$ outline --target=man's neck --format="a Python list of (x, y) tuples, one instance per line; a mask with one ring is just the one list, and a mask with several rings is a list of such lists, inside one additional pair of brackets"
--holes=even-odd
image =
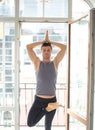
[(48, 63), (50, 62), (50, 58), (49, 60), (43, 59), (43, 62)]

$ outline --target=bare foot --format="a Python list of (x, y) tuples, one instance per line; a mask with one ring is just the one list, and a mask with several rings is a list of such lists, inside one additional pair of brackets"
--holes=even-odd
[(53, 102), (55, 103), (48, 103), (48, 106), (46, 108), (47, 111), (49, 112), (53, 110), (58, 108), (59, 107), (65, 107), (57, 102)]

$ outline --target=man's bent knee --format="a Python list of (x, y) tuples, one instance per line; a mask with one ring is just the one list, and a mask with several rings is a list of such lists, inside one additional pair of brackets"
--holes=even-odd
[(35, 123), (33, 122), (27, 122), (27, 124), (30, 128), (31, 127), (35, 126)]

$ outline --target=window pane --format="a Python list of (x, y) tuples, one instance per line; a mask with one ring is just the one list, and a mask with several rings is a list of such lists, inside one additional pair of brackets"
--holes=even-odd
[(8, 75), (12, 74), (12, 70), (8, 69), (6, 69), (5, 72), (6, 75)]
[(2, 55), (2, 50), (0, 48), (0, 55)]
[[(15, 50), (14, 47), (14, 38), (15, 34), (11, 32), (15, 32), (15, 24), (11, 22), (9, 23), (6, 22), (2, 23), (4, 22), (0, 23), (0, 28), (2, 32), (2, 34), (0, 31), (0, 122), (1, 120), (0, 124), (0, 128), (3, 130), (7, 129), (8, 128), (12, 130), (14, 130), (14, 126), (12, 125), (14, 125), (15, 117), (13, 109), (14, 109), (15, 103), (14, 86), (15, 88), (14, 79), (15, 79), (14, 76), (15, 76), (14, 73), (15, 68), (14, 67)], [(4, 111), (4, 108), (6, 108), (6, 111)], [(8, 111), (7, 109), (8, 107)]]
[(10, 49), (6, 49), (5, 53), (7, 54), (5, 55), (11, 55), (12, 54), (12, 50)]
[(72, 117), (70, 117), (70, 121), (69, 128), (71, 130), (86, 130), (86, 126), (77, 120)]
[(3, 0), (1, 1), (0, 2), (0, 17), (14, 17), (15, 13), (15, 7), (14, 0)]
[[(0, 42), (0, 48), (2, 48), (2, 42)], [(0, 31), (1, 31), (1, 30), (0, 29)]]
[[(12, 105), (13, 107), (14, 103), (14, 99), (13, 96), (9, 97), (11, 96), (9, 95), (13, 95), (14, 91), (13, 93), (13, 91), (9, 91), (8, 89), (13, 88), (14, 85), (12, 85), (14, 83), (14, 50), (15, 52), (14, 45), (14, 34), (10, 33), (11, 31), (9, 30), (15, 30), (15, 24), (13, 23), (0, 23), (1, 27), (2, 25), (2, 30), (0, 30), (1, 31), (3, 32), (1, 39), (2, 43), (0, 47), (0, 63), (3, 63), (1, 64), (0, 65), (0, 89), (2, 89), (2, 91), (0, 91), (0, 95), (3, 95), (1, 96), (0, 97), (0, 103), (2, 107), (5, 106), (3, 107), (7, 106), (6, 107), (10, 105), (10, 106)], [(8, 100), (12, 102), (7, 102)], [(7, 91), (6, 89), (7, 86)], [(12, 84), (10, 85), (8, 84)]]
[(12, 81), (12, 77), (5, 77), (5, 81), (7, 82)]
[[(12, 47), (12, 43), (11, 42), (5, 42), (5, 47), (7, 48), (11, 48)], [(5, 39), (7, 41), (6, 36)]]
[(59, 17), (57, 18), (64, 17), (68, 17), (68, 1), (66, 0), (45, 0), (45, 9), (44, 7), (45, 11), (45, 17)]
[(28, 0), (26, 1), (20, 0), (20, 11), (19, 13), (21, 17), (60, 17), (58, 18), (62, 17), (60, 18), (64, 17), (68, 17), (68, 1), (66, 0), (43, 0), (45, 1), (41, 0)]
[(43, 15), (42, 11), (43, 9), (42, 8), (42, 4), (43, 6), (42, 0), (20, 0), (19, 5), (20, 3), (20, 12), (19, 13), (20, 17), (42, 17), (42, 13)]
[[(79, 17), (80, 17), (86, 14), (86, 12), (87, 14), (90, 9), (89, 5), (84, 1), (82, 0), (72, 0), (72, 17), (76, 17), (74, 18)], [(76, 7), (76, 5), (77, 5), (77, 6)]]
[(10, 56), (6, 56), (5, 60), (11, 62), (12, 62), (12, 57)]
[(10, 130), (8, 129), (13, 130), (15, 129), (13, 127), (14, 123), (14, 115), (15, 117), (14, 111), (9, 110), (3, 111), (5, 110), (0, 110), (0, 122), (1, 120), (0, 125), (0, 129), (3, 130)]
[[(67, 43), (67, 23), (32, 23), (22, 22), (21, 25), (21, 29), (20, 42), (21, 40), (20, 49), (20, 86), (20, 108), (21, 112), (20, 117), (20, 125), (26, 125), (27, 123), (27, 113), (30, 107), (34, 97), (35, 93), (35, 85), (36, 85), (34, 65), (29, 58), (26, 48), (26, 45), (29, 43), (31, 43), (43, 40), (44, 39), (46, 30), (48, 30), (49, 38), (50, 39), (57, 42), (62, 43)], [(66, 80), (66, 58), (64, 58), (64, 59), (59, 66), (58, 73), (58, 83), (59, 83), (56, 87), (60, 89), (57, 89), (57, 95), (59, 102), (62, 102), (62, 104), (65, 104), (65, 89), (64, 89), (66, 81), (65, 78)], [(65, 125), (65, 118), (64, 111), (62, 108), (62, 111), (58, 111), (58, 113), (55, 118), (54, 123), (54, 125)], [(39, 58), (41, 58), (41, 50), (40, 46), (38, 46), (34, 49)], [(51, 59), (52, 58), (57, 54), (59, 48), (52, 46), (54, 47)], [(25, 106), (27, 106), (27, 112)], [(41, 125), (42, 125), (42, 123), (38, 124)], [(59, 119), (61, 118), (62, 120)], [(61, 97), (63, 98), (60, 98)]]
[[(88, 79), (88, 17), (82, 19), (81, 20), (71, 24), (71, 35), (70, 54), (70, 60), (71, 58), (70, 65), (70, 108), (74, 110), (73, 111), (81, 115), (86, 118), (87, 116), (87, 95)], [(83, 34), (85, 35), (81, 35), (81, 31)], [(75, 35), (76, 33), (76, 37)]]

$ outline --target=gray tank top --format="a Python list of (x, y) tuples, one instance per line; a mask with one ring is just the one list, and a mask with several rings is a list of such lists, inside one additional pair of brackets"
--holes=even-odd
[(36, 95), (40, 95), (55, 96), (56, 95), (55, 91), (56, 89), (56, 85), (55, 87), (57, 78), (57, 72), (54, 66), (54, 64), (51, 60), (49, 63), (46, 63), (42, 61), (41, 60), (38, 71), (36, 73), (37, 86), (36, 87)]

